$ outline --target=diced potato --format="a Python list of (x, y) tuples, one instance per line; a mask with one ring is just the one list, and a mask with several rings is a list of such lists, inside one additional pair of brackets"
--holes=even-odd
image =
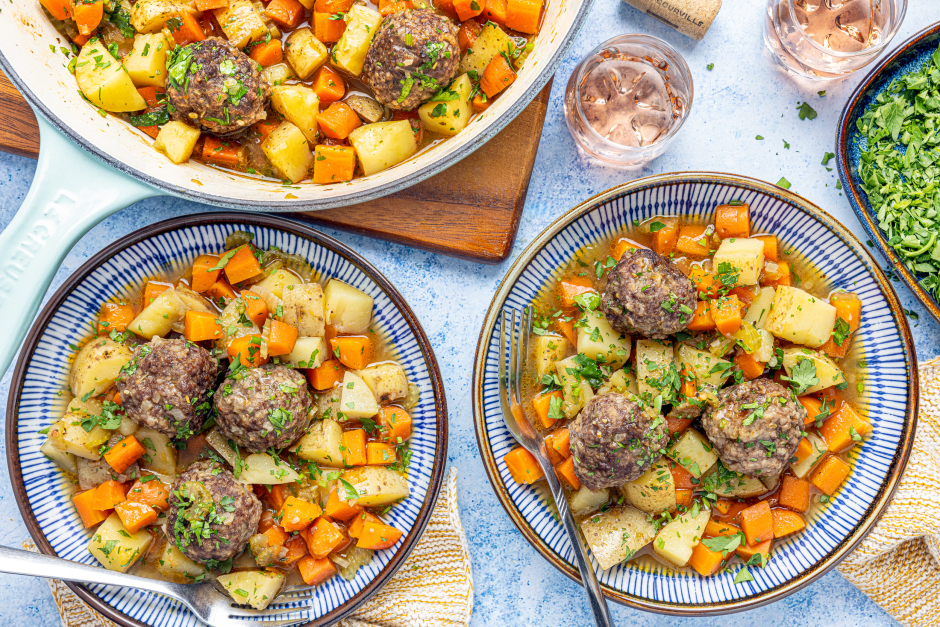
[(610, 498), (609, 490), (605, 488), (595, 491), (590, 490), (586, 486), (582, 486), (579, 490), (572, 494), (570, 498), (569, 504), (572, 511), (575, 515), (584, 515), (600, 508), (608, 502)]
[(767, 476), (763, 475), (759, 477), (764, 486), (766, 491), (770, 491), (775, 489), (780, 482), (781, 476), (780, 474), (772, 476)]
[(380, 403), (384, 403), (404, 398), (408, 392), (408, 379), (403, 367), (396, 362), (390, 361), (372, 365), (362, 370), (358, 370), (354, 373), (365, 382)]
[(137, 91), (133, 82), (122, 64), (112, 56), (100, 39), (95, 39), (84, 45), (76, 61), (75, 74), (80, 90), (91, 103), (108, 112), (128, 112), (139, 111), (147, 107), (146, 103)]
[(139, 427), (139, 425), (131, 419), (126, 414), (121, 417), (121, 424), (117, 431), (124, 437), (135, 434)]
[(191, 1), (183, 0), (138, 0), (133, 5), (130, 12), (131, 24), (138, 33), (151, 33), (162, 30), (169, 19), (183, 12), (195, 14), (196, 10)]
[(145, 529), (132, 534), (125, 528), (117, 514), (113, 512), (95, 531), (88, 545), (89, 552), (107, 569), (119, 572), (126, 572), (132, 566), (145, 554), (153, 538)]
[(683, 514), (673, 521), (665, 525), (659, 532), (653, 542), (653, 549), (656, 554), (678, 567), (683, 567), (687, 565), (692, 554), (694, 547), (699, 543), (710, 516), (710, 509), (702, 508), (697, 511), (694, 506), (691, 511)]
[(189, 126), (180, 121), (172, 120), (161, 127), (153, 145), (154, 149), (163, 152), (175, 164), (183, 163), (189, 159), (201, 134), (199, 130)]
[(763, 287), (753, 301), (746, 314), (743, 320), (750, 323), (757, 329), (764, 329), (770, 314), (772, 305), (776, 291), (773, 287)]
[(176, 474), (177, 458), (176, 448), (172, 445), (169, 437), (157, 431), (147, 427), (139, 427), (134, 435), (144, 448), (149, 460), (141, 458), (140, 463), (142, 467), (156, 473), (166, 475), (172, 475)]
[(329, 419), (314, 421), (306, 432), (293, 448), (296, 455), (303, 459), (316, 462), (321, 465), (333, 467), (343, 467), (343, 455), (341, 450), (343, 429), (336, 421)]
[(828, 451), (828, 447), (824, 440), (811, 430), (806, 436), (812, 448), (812, 453), (800, 463), (791, 463), (790, 467), (792, 471), (797, 477), (802, 479), (807, 477), (816, 465), (824, 458)]
[(154, 86), (161, 88), (165, 86), (167, 73), (166, 62), (167, 53), (171, 47), (162, 31), (150, 34), (140, 33), (136, 35), (132, 52), (125, 59), (125, 69), (136, 87)]
[(100, 395), (113, 385), (122, 368), (132, 357), (132, 351), (123, 344), (118, 343), (107, 337), (100, 337), (87, 342), (77, 354), (70, 373), (70, 388), (74, 396), (78, 398), (83, 398), (90, 393), (93, 397)]
[(140, 474), (139, 465), (133, 464), (121, 474), (116, 474), (112, 468), (105, 459), (91, 460), (81, 457), (75, 457), (76, 473), (80, 489), (87, 490), (94, 488), (110, 480), (114, 480), (120, 483), (124, 483), (131, 480), (131, 477), (137, 478)]
[(217, 576), (217, 580), (238, 605), (248, 605), (257, 610), (265, 609), (279, 593), (286, 577), (278, 572), (270, 570), (245, 570)]
[(170, 542), (166, 542), (164, 547), (155, 563), (158, 572), (167, 579), (179, 583), (191, 583), (207, 573), (207, 569), (201, 564), (195, 562), (186, 556)]
[(317, 140), (318, 128), (316, 116), (319, 112), (319, 98), (313, 90), (303, 85), (290, 85), (288, 86), (275, 86), (272, 91), (271, 103), (274, 108), (290, 122), (299, 128), (307, 139), (310, 145), (314, 145)]
[(357, 77), (362, 73), (365, 57), (382, 20), (381, 13), (363, 5), (353, 5), (346, 13), (343, 18), (346, 23), (346, 28), (332, 50), (332, 61), (335, 66)]
[(765, 363), (769, 362), (773, 358), (775, 342), (773, 335), (765, 329), (760, 329), (758, 332), (760, 336), (760, 347), (754, 354), (754, 358), (758, 361)]
[(827, 302), (798, 288), (787, 286), (777, 286), (769, 316), (764, 328), (782, 340), (815, 348), (822, 346), (831, 336), (836, 317), (836, 309)]
[(268, 31), (265, 21), (250, 0), (229, 0), (228, 8), (214, 9), (214, 14), (219, 25), (231, 44), (237, 48), (243, 48), (252, 42), (264, 38)]
[[(384, 466), (364, 466), (345, 471), (342, 478), (355, 489), (359, 496), (356, 500), (357, 504), (366, 507), (380, 507), (394, 503), (409, 496), (410, 490), (407, 479), (400, 474)], [(345, 492), (340, 488), (340, 493)]]
[(323, 337), (325, 333), (324, 296), (322, 287), (317, 283), (302, 284), (293, 286), (283, 291), (283, 322), (297, 327), (300, 335), (310, 337)]
[(339, 333), (350, 334), (363, 333), (367, 332), (372, 320), (373, 298), (364, 292), (354, 287), (336, 279), (331, 279), (326, 285), (324, 291), (324, 307), (327, 323), (335, 328)]
[(694, 477), (699, 478), (708, 473), (718, 461), (718, 457), (704, 435), (694, 429), (689, 428), (682, 435), (667, 451), (667, 455), (688, 470)]
[(354, 147), (365, 176), (387, 169), (411, 157), (417, 150), (417, 143), (415, 134), (408, 120), (397, 120), (363, 125), (354, 130), (348, 137), (350, 144)]
[(308, 26), (294, 31), (288, 36), (284, 45), (284, 55), (300, 79), (304, 80), (308, 78), (327, 60), (328, 52), (327, 47), (315, 37), (313, 31)]
[(346, 420), (346, 416), (342, 412), (340, 403), (341, 397), (339, 386), (335, 386), (332, 390), (317, 396), (317, 419), (332, 419), (342, 422)]
[(283, 299), (283, 294), (287, 286), (303, 284), (303, 282), (296, 274), (288, 270), (282, 268), (261, 280), (252, 287), (260, 287), (266, 289), (279, 299)]
[(635, 369), (637, 373), (637, 383), (640, 397), (648, 402), (652, 403), (661, 394), (664, 402), (668, 403), (675, 390), (668, 385), (668, 374), (672, 371), (677, 372), (672, 343), (647, 339), (641, 339), (636, 341), (636, 356)]
[(150, 304), (146, 306), (126, 328), (139, 336), (149, 340), (155, 337), (165, 337), (172, 329), (172, 325), (184, 318), (187, 308), (176, 292), (174, 288), (169, 288), (156, 297)]
[(446, 90), (442, 91), (440, 95), (420, 106), (418, 111), (422, 124), (427, 130), (444, 135), (455, 135), (465, 128), (472, 114), (471, 105), (472, 82), (467, 74), (462, 74), (456, 78)]
[(535, 348), (536, 371), (539, 378), (551, 373), (555, 370), (555, 363), (565, 357), (569, 351), (570, 345), (568, 341), (562, 336), (554, 334), (547, 334), (536, 337)]
[(650, 467), (650, 469), (636, 480), (624, 484), (619, 488), (629, 504), (644, 512), (656, 515), (676, 508), (677, 502), (675, 482), (667, 461), (662, 458)]
[(314, 162), (312, 146), (300, 128), (290, 122), (286, 121), (278, 125), (261, 144), (262, 150), (274, 167), (285, 177), (294, 184), (306, 178)]
[(75, 397), (70, 404), (64, 416), (50, 428), (48, 439), (52, 446), (62, 452), (86, 459), (97, 460), (101, 458), (99, 451), (101, 446), (109, 440), (110, 432), (96, 425), (88, 432), (81, 425), (82, 421), (101, 412), (100, 404), (94, 411), (91, 399), (84, 403)]
[(286, 63), (282, 62), (264, 68), (261, 73), (263, 79), (273, 86), (283, 85), (293, 78), (296, 78), (296, 75), (292, 68)]
[(293, 365), (300, 368), (317, 368), (324, 360), (329, 358), (329, 348), (325, 339), (321, 337), (298, 337), (291, 353), (285, 356), (279, 356), (282, 361)]
[(341, 411), (349, 418), (355, 419), (370, 418), (376, 415), (380, 409), (372, 390), (362, 379), (348, 370), (345, 374), (341, 388)]
[(54, 463), (61, 469), (73, 474), (77, 474), (76, 458), (73, 454), (59, 449), (54, 445), (51, 439), (47, 439), (40, 448), (40, 452)]
[(612, 509), (585, 519), (581, 522), (582, 533), (601, 569), (606, 570), (628, 559), (651, 542), (655, 536), (655, 529), (645, 513), (631, 507), (625, 506)]
[(249, 484), (272, 485), (294, 483), (300, 480), (298, 473), (285, 462), (266, 453), (257, 453), (246, 456), (243, 461), (245, 465), (239, 477), (243, 481)]
[(503, 29), (493, 22), (487, 22), (472, 45), (465, 53), (458, 68), (458, 73), (475, 72), (480, 76), (493, 58), (502, 53), (510, 54), (513, 50), (513, 42)]
[(631, 338), (613, 329), (607, 320), (605, 315), (599, 311), (594, 310), (585, 312), (584, 317), (587, 322), (587, 326), (577, 328), (577, 352), (584, 354), (613, 368), (618, 368), (624, 365), (629, 357), (631, 350)]
[(639, 392), (635, 374), (625, 368), (623, 368), (612, 373), (609, 379), (597, 391), (598, 396), (612, 392), (614, 392), (626, 395), (631, 394), (638, 396)]
[(808, 360), (814, 365), (818, 383), (809, 387), (804, 393), (811, 394), (833, 386), (842, 384), (846, 382), (844, 375), (838, 365), (825, 354), (799, 347), (790, 347), (783, 349), (783, 365), (788, 376), (792, 377), (794, 368), (802, 361)]
[(731, 373), (732, 362), (716, 357), (713, 353), (702, 351), (684, 343), (677, 345), (676, 358), (680, 365), (694, 375), (699, 388), (706, 387), (713, 389), (719, 388)]
[(556, 362), (556, 371), (560, 381), (564, 398), (562, 405), (562, 410), (566, 418), (570, 419), (574, 418), (594, 395), (589, 384), (581, 380), (579, 376), (568, 372), (569, 369), (579, 369), (580, 367), (575, 361), (575, 355), (566, 359)]
[(763, 240), (742, 238), (727, 238), (722, 241), (713, 258), (713, 266), (718, 272), (722, 271), (721, 265), (726, 263), (737, 270), (738, 274), (737, 285), (755, 285), (759, 283), (760, 272), (763, 268), (764, 261)]
[(718, 496), (729, 498), (748, 498), (764, 494), (768, 489), (760, 479), (741, 474), (728, 469), (719, 461), (712, 474), (704, 479), (709, 488)]

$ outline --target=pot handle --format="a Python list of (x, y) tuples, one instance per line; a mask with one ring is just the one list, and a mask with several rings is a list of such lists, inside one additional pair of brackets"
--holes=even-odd
[(118, 210), (150, 196), (157, 195), (157, 191), (109, 167), (75, 144), (37, 112), (41, 141), (37, 169), (29, 191), (18, 211), (0, 235), (0, 303), (6, 340), (0, 343), (0, 376), (5, 372), (19, 349), (50, 283), (63, 259), (76, 242), (94, 225)]

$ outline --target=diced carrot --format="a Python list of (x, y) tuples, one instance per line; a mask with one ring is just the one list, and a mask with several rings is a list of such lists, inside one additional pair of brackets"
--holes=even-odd
[(344, 431), (342, 437), (342, 444), (343, 464), (346, 466), (363, 466), (367, 464), (366, 447), (366, 435), (364, 429), (354, 429), (352, 430)]
[(497, 24), (501, 26), (505, 25), (507, 10), (507, 0), (485, 0), (484, 9), (480, 17), (486, 20)]
[(215, 314), (204, 312), (191, 311), (186, 312), (184, 318), (184, 338), (190, 341), (195, 342), (220, 339), (224, 337), (221, 325)]
[(330, 341), (338, 336), (338, 332), (334, 325), (326, 324), (324, 332), (324, 338), (326, 342), (330, 342)]
[(282, 528), (278, 524), (273, 524), (263, 531), (262, 532), (259, 526), (259, 532), (265, 535), (268, 540), (268, 547), (281, 546), (287, 543), (291, 536)]
[(327, 581), (334, 576), (338, 572), (332, 561), (327, 557), (318, 559), (309, 555), (302, 558), (298, 561), (298, 570), (305, 584), (312, 586), (317, 586)]
[(670, 468), (676, 489), (687, 489), (692, 490), (698, 487), (693, 482), (693, 477), (689, 471), (684, 468), (681, 464), (675, 463), (670, 463)]
[(110, 509), (104, 510), (98, 510), (93, 507), (93, 503), (96, 487), (89, 490), (75, 494), (72, 500), (85, 528), (89, 528), (94, 526), (107, 519), (110, 514)]
[(198, 293), (204, 293), (217, 281), (222, 269), (215, 269), (219, 262), (219, 257), (215, 255), (199, 255), (193, 263), (192, 270), (191, 288)]
[(283, 505), (279, 512), (280, 516), (280, 524), (283, 529), (288, 532), (299, 531), (306, 528), (318, 518), (322, 515), (322, 510), (319, 504), (310, 502), (306, 500), (297, 498), (293, 496), (287, 496)]
[(663, 255), (667, 255), (675, 250), (679, 236), (679, 230), (678, 226), (670, 226), (669, 225), (652, 233), (652, 249), (658, 254)]
[(728, 238), (748, 238), (750, 234), (750, 226), (749, 205), (745, 203), (738, 205), (721, 205), (716, 208), (715, 219), (715, 230), (718, 236), (723, 239)]
[(522, 447), (517, 447), (505, 455), (504, 460), (513, 479), (518, 483), (531, 484), (540, 479), (544, 476), (544, 472), (534, 456)]
[(410, 0), (379, 0), (379, 11), (381, 16), (386, 17), (392, 13), (399, 11), (404, 11), (412, 9), (413, 6)]
[(692, 423), (693, 419), (688, 419), (672, 417), (667, 416), (666, 419), (670, 436), (683, 433)]
[(792, 509), (796, 511), (805, 513), (810, 508), (810, 482), (791, 475), (785, 475), (782, 480), (780, 489), (777, 495), (779, 505)]
[(782, 538), (805, 529), (806, 525), (802, 516), (795, 512), (783, 509), (772, 509), (774, 538)]
[(123, 403), (119, 393), (115, 392), (112, 402), (113, 402), (118, 405), (123, 405)]
[(480, 23), (472, 19), (463, 22), (458, 32), (458, 42), (461, 52), (462, 53), (471, 47), (479, 35), (482, 29)]
[(691, 321), (687, 328), (694, 331), (704, 331), (716, 329), (716, 324), (712, 316), (711, 309), (711, 301), (698, 301), (696, 305), (696, 310), (693, 312)]
[(345, 366), (352, 369), (362, 369), (368, 366), (371, 362), (373, 358), (374, 352), (372, 339), (366, 336), (345, 336), (332, 339), (330, 343), (333, 354), (338, 356), (339, 361)]
[(843, 319), (849, 326), (850, 332), (853, 333), (859, 329), (861, 321), (862, 307), (862, 301), (856, 294), (837, 292), (830, 297), (830, 304), (834, 306), (836, 310), (837, 317)]
[(276, 511), (280, 511), (289, 495), (286, 486), (279, 484), (271, 486), (259, 486), (261, 494), (260, 495), (263, 501)]
[(290, 566), (298, 562), (299, 560), (308, 555), (308, 548), (305, 539), (299, 534), (288, 539), (284, 546), (285, 552), (277, 557), (276, 564), (282, 566)]
[(544, 441), (548, 458), (551, 464), (554, 466), (560, 463), (564, 460), (559, 451), (554, 448), (554, 432), (551, 432), (544, 437)]
[(334, 488), (330, 493), (324, 511), (325, 514), (332, 519), (339, 520), (346, 522), (363, 511), (361, 507), (357, 505), (351, 505), (346, 501), (340, 499), (337, 490)]
[(729, 295), (711, 301), (710, 312), (716, 328), (720, 332), (726, 336), (734, 334), (740, 327), (742, 323), (741, 305), (736, 295)]
[(729, 537), (739, 534), (743, 535), (743, 531), (738, 527), (729, 523), (725, 523), (710, 519), (706, 525), (706, 527), (703, 533), (703, 537), (721, 537), (725, 536)]
[(320, 126), (320, 130), (328, 137), (338, 139), (346, 139), (352, 131), (362, 125), (362, 121), (352, 108), (348, 105), (342, 102), (334, 102), (324, 111), (318, 114), (317, 119)]
[(370, 523), (381, 523), (382, 521), (375, 515), (367, 511), (364, 511), (349, 521), (347, 531), (352, 538), (358, 538), (362, 533), (365, 524)]
[(259, 328), (263, 327), (270, 313), (266, 304), (259, 294), (247, 290), (240, 293), (245, 306), (245, 315)]
[(352, 6), (355, 0), (315, 0), (314, 11), (320, 13), (332, 14), (341, 13), (346, 13)]
[(150, 126), (141, 126), (136, 128), (140, 131), (155, 139), (159, 134), (160, 130), (159, 126), (152, 125)]
[(799, 443), (794, 453), (795, 463), (799, 464), (809, 458), (813, 453), (813, 444), (804, 436)]
[(574, 316), (568, 316), (562, 315), (554, 318), (554, 325), (565, 338), (574, 345), (576, 345), (577, 340), (574, 328), (574, 324), (575, 320)]
[(453, 7), (457, 14), (458, 20), (462, 22), (473, 18), (482, 13), (485, 2), (482, 0), (453, 0)]
[(688, 563), (694, 570), (704, 577), (708, 577), (714, 574), (720, 570), (724, 562), (721, 551), (714, 551), (705, 546), (703, 543), (699, 542), (693, 549), (691, 556)]
[(473, 108), (474, 112), (479, 113), (488, 109), (491, 103), (484, 93), (477, 93), (474, 97), (471, 104)]
[(680, 371), (681, 386), (680, 389), (680, 397), (686, 399), (691, 399), (696, 397), (698, 392), (698, 384), (694, 375), (690, 373), (688, 369), (683, 366)]
[(356, 161), (356, 153), (354, 148), (350, 146), (329, 146), (320, 144), (315, 147), (313, 182), (319, 184), (326, 184), (350, 181), (354, 176)]
[(736, 352), (734, 362), (741, 371), (746, 380), (751, 380), (756, 379), (762, 375), (765, 369), (766, 364), (755, 359), (753, 355), (745, 352), (742, 348)]
[(339, 530), (334, 523), (323, 517), (320, 517), (307, 529), (305, 533), (310, 554), (314, 557), (319, 558), (325, 557), (335, 549), (347, 541), (346, 537)]
[(688, 489), (678, 489), (674, 492), (676, 493), (677, 505), (687, 509), (691, 506), (692, 503), (693, 491)]
[(118, 473), (122, 473), (126, 470), (140, 458), (146, 451), (134, 435), (129, 435), (116, 444), (105, 453), (104, 458), (113, 469)]
[(713, 297), (717, 296), (717, 291), (718, 287), (715, 283), (715, 279), (713, 274), (705, 270), (702, 266), (694, 265), (690, 271), (689, 278), (695, 286), (700, 298), (707, 297)]
[(268, 67), (280, 63), (283, 59), (283, 51), (281, 41), (277, 39), (273, 39), (267, 42), (260, 42), (252, 46), (249, 54), (250, 58), (263, 67)]
[(755, 555), (763, 555), (763, 563), (767, 562), (772, 545), (773, 539), (769, 539), (756, 545), (741, 544), (736, 550), (736, 553), (740, 558), (746, 562), (750, 561)]
[(828, 402), (824, 411), (823, 406), (823, 401), (809, 395), (804, 395), (797, 399), (806, 411), (807, 413), (807, 417), (804, 422), (804, 425), (811, 425), (815, 423), (816, 417), (823, 413), (825, 411), (828, 417), (830, 410)]
[[(710, 240), (705, 234), (706, 226), (687, 225), (679, 227), (678, 238), (675, 245), (675, 251), (680, 254), (704, 257), (710, 255)], [(661, 229), (658, 233), (666, 229)]]
[(516, 79), (516, 73), (504, 56), (498, 54), (489, 63), (484, 70), (483, 74), (480, 81), (480, 88), (487, 97), (491, 98), (513, 83)]
[(572, 276), (559, 281), (557, 288), (558, 297), (564, 307), (574, 307), (576, 304), (575, 298), (580, 295), (591, 292), (597, 292), (590, 278), (586, 276)]
[(741, 525), (749, 545), (757, 545), (765, 541), (773, 538), (773, 519), (768, 501), (761, 501), (743, 510), (740, 514)]
[(826, 443), (830, 453), (839, 453), (847, 450), (859, 442), (873, 430), (870, 423), (856, 412), (850, 404), (844, 403), (839, 409), (826, 419), (818, 430), (820, 435)]
[[(165, 510), (169, 509), (169, 497), (170, 495), (169, 486), (153, 475), (149, 475), (143, 477), (135, 482), (128, 491), (125, 498), (130, 501), (146, 504), (156, 509)], [(146, 448), (147, 438), (144, 440)]]
[(619, 239), (612, 244), (610, 254), (614, 259), (618, 261), (629, 251), (633, 251), (646, 248), (629, 239), (624, 237)]
[(261, 265), (250, 246), (246, 245), (239, 247), (233, 256), (229, 259), (224, 268), (227, 279), (233, 285), (254, 277), (262, 273)]
[(72, 16), (78, 29), (79, 33), (86, 36), (90, 35), (97, 29), (103, 18), (104, 13), (103, 8), (103, 0), (81, 0), (73, 3), (72, 12)]
[(731, 500), (724, 498), (718, 498), (715, 503), (715, 509), (721, 514), (726, 514), (730, 511), (731, 507)]
[(91, 504), (92, 508), (101, 511), (113, 509), (115, 505), (126, 500), (123, 484), (112, 479), (101, 484), (94, 489), (94, 494), (91, 498)]
[(78, 32), (72, 39), (73, 43), (79, 46), (84, 46), (85, 42), (86, 44), (90, 38), (90, 35), (85, 35)]
[(391, 548), (399, 541), (403, 534), (400, 530), (385, 524), (368, 522), (363, 527), (357, 541), (357, 547), (365, 549), (380, 550)]
[(172, 286), (171, 284), (164, 282), (152, 281), (148, 281), (145, 286), (143, 296), (143, 306), (145, 307), (152, 303), (157, 297)]
[(766, 262), (764, 268), (762, 276), (760, 280), (760, 285), (765, 287), (792, 286), (791, 272), (789, 262), (785, 261), (781, 261), (776, 264), (776, 270), (770, 271)]
[(40, 0), (41, 5), (56, 19), (61, 21), (72, 17), (72, 5), (71, 0)]
[(774, 235), (753, 236), (752, 239), (756, 239), (761, 240), (764, 244), (764, 256), (765, 260), (769, 260), (775, 262), (779, 262), (779, 246), (777, 237)]
[(412, 418), (408, 412), (400, 407), (396, 406), (383, 406), (380, 409), (377, 419), (377, 423), (381, 428), (379, 440), (387, 444), (397, 445), (409, 439), (412, 434), (413, 422)]
[(303, 5), (296, 0), (271, 0), (267, 5), (264, 11), (265, 15), (282, 27), (289, 28), (296, 28), (304, 21), (305, 15), (305, 9)]
[(559, 407), (564, 395), (559, 390), (555, 390), (548, 394), (539, 393), (532, 399), (533, 407), (543, 427), (547, 429), (552, 427), (558, 420), (549, 417), (550, 409), (553, 399), (557, 399), (556, 403)]
[(127, 531), (131, 533), (135, 533), (144, 527), (157, 522), (158, 518), (157, 512), (150, 506), (142, 503), (131, 501), (125, 501), (115, 505), (114, 509)]
[(397, 459), (395, 448), (391, 445), (379, 442), (369, 442), (366, 446), (366, 451), (367, 463), (370, 465), (387, 465), (395, 463)]
[(347, 25), (343, 19), (336, 19), (337, 13), (327, 13), (318, 11), (313, 14), (314, 36), (323, 43), (335, 43), (341, 38)]
[(346, 87), (345, 82), (339, 74), (326, 65), (322, 65), (316, 72), (312, 88), (319, 98), (321, 103), (330, 103), (338, 101), (345, 95)]
[(542, 7), (543, 3), (542, 0), (507, 0), (507, 6), (505, 26), (510, 29), (529, 34), (537, 34), (541, 17)]
[(282, 123), (277, 120), (261, 120), (252, 125), (252, 129), (259, 137), (263, 141)]
[(561, 481), (569, 486), (574, 490), (580, 489), (581, 485), (580, 480), (578, 479), (574, 470), (574, 461), (573, 457), (569, 457), (554, 468), (555, 472), (559, 479)]
[(136, 317), (132, 305), (104, 302), (98, 316), (97, 329), (98, 335), (108, 335), (113, 331), (120, 333), (124, 332), (128, 324)]
[(214, 9), (227, 8), (229, 5), (229, 0), (195, 0), (195, 6), (198, 11), (209, 11)]
[(167, 20), (166, 26), (170, 31), (177, 45), (182, 46), (192, 43), (204, 40), (206, 36), (200, 24), (192, 14), (186, 12), (182, 12)]
[(259, 335), (245, 335), (233, 340), (228, 344), (227, 353), (231, 359), (239, 356), (241, 364), (247, 367), (256, 367), (267, 363), (268, 359), (261, 356), (262, 337)]
[(551, 448), (560, 456), (561, 460), (569, 458), (571, 456), (570, 449), (570, 434), (567, 427), (563, 427), (552, 432), (551, 436)]
[(329, 359), (316, 368), (310, 369), (306, 371), (309, 382), (316, 390), (321, 391), (332, 389), (338, 383), (342, 380), (346, 369), (337, 359)]
[(280, 321), (273, 318), (269, 318), (268, 323), (270, 325), (269, 329), (268, 344), (267, 351), (269, 356), (277, 356), (290, 354), (292, 352), (299, 334), (298, 327)]
[(241, 144), (236, 141), (225, 139), (221, 139), (211, 135), (206, 135), (205, 140), (203, 145), (202, 156), (203, 161), (213, 163), (227, 167), (234, 168), (238, 166), (241, 160), (243, 152)]
[(205, 291), (206, 296), (212, 299), (217, 303), (223, 304), (227, 301), (235, 298), (236, 296), (234, 289), (231, 286), (225, 279), (221, 277)]

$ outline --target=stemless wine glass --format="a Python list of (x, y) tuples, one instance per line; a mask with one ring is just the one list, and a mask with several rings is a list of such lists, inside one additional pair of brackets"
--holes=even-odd
[(765, 44), (777, 62), (794, 74), (813, 80), (829, 80), (843, 77), (867, 65), (882, 52), (898, 31), (906, 12), (907, 0), (767, 0), (764, 28)]

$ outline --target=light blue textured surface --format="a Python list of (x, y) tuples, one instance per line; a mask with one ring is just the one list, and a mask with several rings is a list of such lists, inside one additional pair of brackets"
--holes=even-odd
[[(835, 127), (842, 105), (861, 75), (836, 84), (800, 86), (782, 76), (764, 51), (761, 30), (763, 0), (728, 0), (704, 41), (694, 42), (616, 0), (597, 0), (584, 29), (557, 73), (541, 145), (513, 257), (556, 216), (584, 199), (618, 183), (648, 174), (691, 169), (733, 172), (775, 182), (784, 175), (797, 191), (829, 212), (864, 239), (864, 235), (841, 192), (835, 189), (836, 175), (819, 164), (825, 151), (834, 152)], [(484, 312), (508, 263), (490, 267), (411, 250), (400, 246), (327, 230), (332, 235), (357, 249), (395, 283), (417, 313), (433, 343), (444, 374), (450, 410), (451, 440), (448, 461), (460, 469), (459, 500), (473, 555), (475, 602), (473, 625), (544, 625), (567, 627), (587, 625), (591, 619), (580, 588), (553, 569), (522, 539), (498, 504), (481, 468), (473, 432), (469, 388), (473, 354)], [(667, 40), (685, 56), (694, 76), (696, 94), (690, 117), (672, 150), (644, 170), (616, 170), (578, 157), (563, 120), (562, 95), (569, 76), (580, 57), (602, 41), (625, 32), (649, 33)], [(621, 625), (709, 625), (762, 626), (825, 625), (829, 627), (896, 624), (884, 612), (834, 572), (810, 588), (766, 608), (726, 618), (674, 619), (612, 606), (614, 621)], [(159, 220), (211, 209), (179, 200), (155, 199), (125, 209), (89, 232), (67, 257), (52, 284), (53, 290), (93, 253), (118, 237)], [(44, 582), (0, 574), (0, 625), (58, 625), (56, 608)], [(35, 168), (34, 161), (0, 154), (0, 225), (7, 225), (26, 193)], [(0, 466), (0, 543), (17, 547), (27, 536), (12, 495), (5, 463)], [(921, 316), (914, 329), (920, 359), (937, 357), (940, 326), (928, 316), (904, 287), (897, 288), (904, 305)], [(894, 45), (940, 18), (940, 6), (933, 0), (911, 0), (906, 20)], [(795, 108), (805, 99), (820, 113), (816, 120), (799, 120)], [(5, 407), (9, 378), (0, 379), (0, 402)], [(826, 89), (825, 99), (815, 92)]]

